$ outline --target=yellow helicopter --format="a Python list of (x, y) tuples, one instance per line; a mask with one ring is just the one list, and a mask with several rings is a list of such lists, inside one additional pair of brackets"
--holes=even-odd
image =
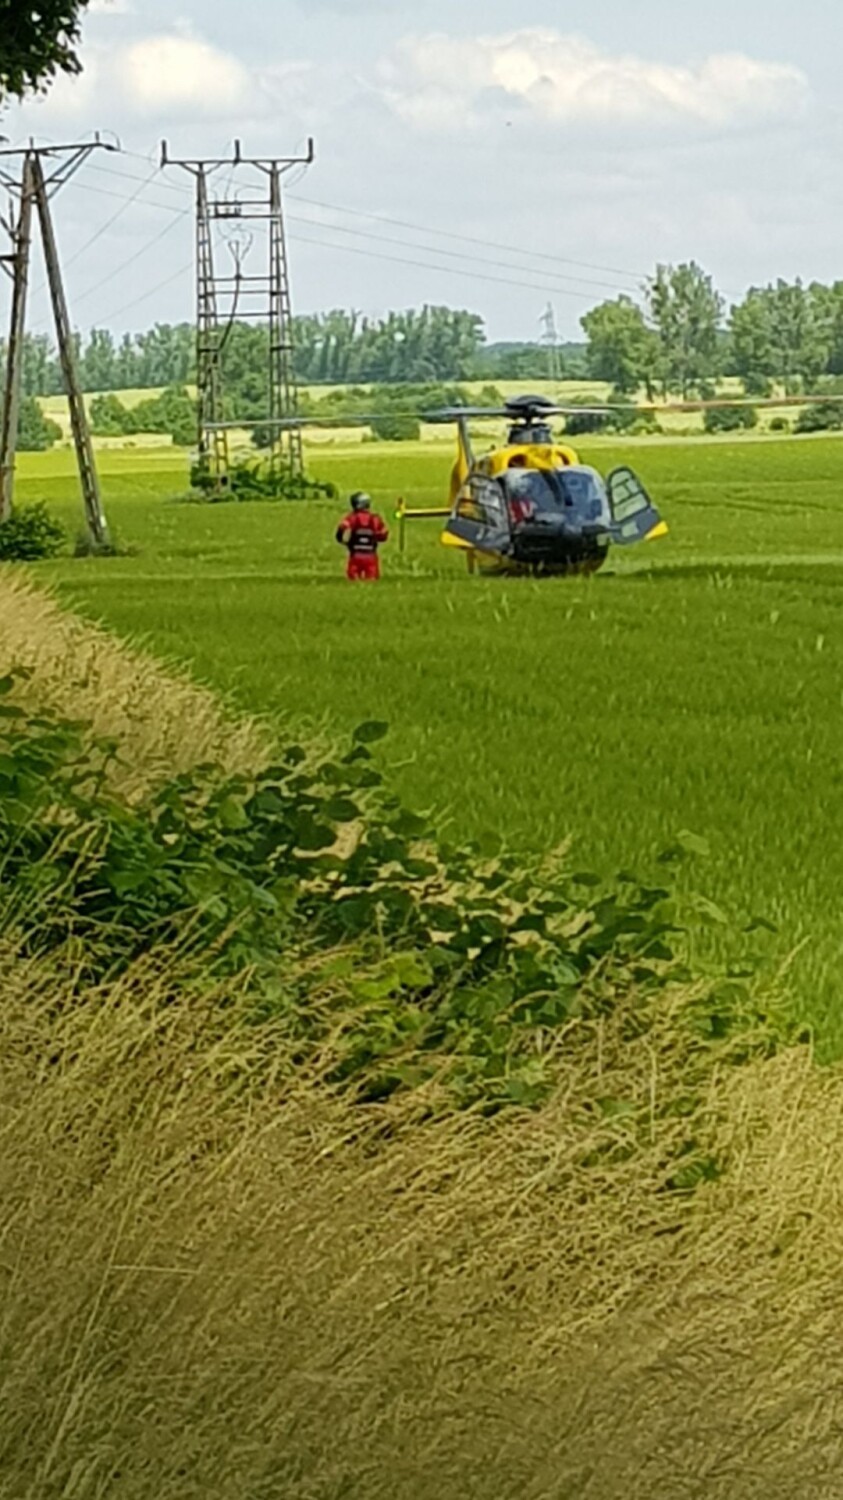
[[(612, 545), (627, 546), (668, 535), (668, 529), (639, 478), (627, 467), (615, 468), (604, 480), (597, 470), (581, 463), (575, 449), (554, 439), (549, 423), (551, 417), (568, 413), (543, 397), (525, 396), (509, 400), (501, 410), (458, 407), (425, 415), (425, 421), (455, 423), (458, 437), (458, 457), (452, 471), (448, 508), (413, 509), (400, 502), (398, 512), (402, 550), (408, 520), (434, 516), (447, 517), (441, 539), (444, 546), (464, 551), (470, 570), (501, 574), (560, 575), (594, 573), (603, 566)], [(471, 419), (505, 418), (511, 424), (506, 444), (478, 457), (474, 455), (468, 425)]]

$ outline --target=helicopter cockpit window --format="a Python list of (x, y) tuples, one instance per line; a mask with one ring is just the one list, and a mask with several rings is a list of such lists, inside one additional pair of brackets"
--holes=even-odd
[(608, 514), (608, 503), (604, 483), (596, 471), (584, 468), (569, 468), (562, 470), (542, 470), (519, 467), (509, 469), (505, 476), (505, 490), (511, 513), (516, 521), (527, 520), (544, 515), (556, 516), (565, 515), (582, 522), (604, 520)]
[(566, 505), (572, 509), (579, 519), (586, 521), (597, 521), (608, 518), (608, 499), (605, 485), (601, 477), (596, 471), (585, 468), (570, 468), (555, 475), (565, 496)]

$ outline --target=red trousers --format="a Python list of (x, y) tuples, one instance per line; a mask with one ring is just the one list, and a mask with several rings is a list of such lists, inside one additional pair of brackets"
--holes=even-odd
[(364, 580), (375, 581), (380, 578), (379, 560), (376, 554), (350, 554), (347, 569), (347, 577), (351, 580)]

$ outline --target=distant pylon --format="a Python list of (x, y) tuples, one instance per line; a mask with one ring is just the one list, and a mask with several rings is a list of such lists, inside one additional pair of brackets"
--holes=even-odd
[(545, 311), (540, 320), (544, 330), (542, 337), (542, 343), (547, 348), (548, 362), (548, 378), (552, 381), (558, 383), (561, 377), (561, 369), (558, 344), (559, 344), (555, 310), (554, 306), (549, 302)]
[[(265, 417), (248, 424), (269, 431), (273, 459), (294, 479), (301, 479), (304, 471), (302, 437), (295, 420), (300, 412), (294, 364), (293, 319), (281, 183), (282, 175), (296, 165), (310, 165), (314, 159), (313, 141), (308, 142), (307, 154), (301, 157), (247, 158), (242, 153), (240, 142), (236, 140), (232, 157), (221, 159), (173, 159), (166, 142), (162, 143), (161, 166), (176, 166), (192, 174), (196, 180), (198, 458), (219, 491), (227, 485), (229, 465), (228, 430), (244, 424), (226, 419), (224, 352), (235, 322), (254, 322), (268, 329), (268, 352)], [(243, 243), (242, 235), (249, 225), (268, 225), (268, 264), (256, 274), (245, 274), (242, 266), (252, 242)], [(231, 244), (235, 267), (224, 274), (215, 263), (213, 229), (218, 224), (234, 225), (241, 234), (239, 242)], [(250, 168), (267, 179), (266, 193), (249, 186), (244, 197), (233, 196), (231, 185), (237, 168)], [(228, 169), (226, 188), (220, 196), (211, 191), (213, 174)]]

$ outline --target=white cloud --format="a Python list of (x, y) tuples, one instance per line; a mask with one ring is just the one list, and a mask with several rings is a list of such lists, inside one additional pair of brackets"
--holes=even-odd
[(547, 28), (530, 28), (508, 34), (470, 39), (438, 34), (406, 38), (382, 67), (381, 78), (390, 105), (405, 119), (423, 128), (451, 129), (475, 123), (491, 110), (523, 110), (546, 122), (620, 127), (692, 125), (719, 128), (788, 117), (803, 109), (810, 95), (807, 78), (791, 64), (760, 61), (741, 54), (712, 55), (697, 65), (682, 66), (629, 55), (610, 55), (584, 38)]
[(134, 14), (134, 6), (130, 0), (89, 0), (87, 11), (88, 15), (117, 16), (122, 16)]
[(227, 117), (232, 111), (248, 108), (252, 86), (249, 71), (235, 58), (220, 51), (201, 39), (190, 35), (161, 34), (144, 37), (123, 49), (114, 58), (116, 75), (127, 104), (140, 114), (175, 116), (183, 114)]

